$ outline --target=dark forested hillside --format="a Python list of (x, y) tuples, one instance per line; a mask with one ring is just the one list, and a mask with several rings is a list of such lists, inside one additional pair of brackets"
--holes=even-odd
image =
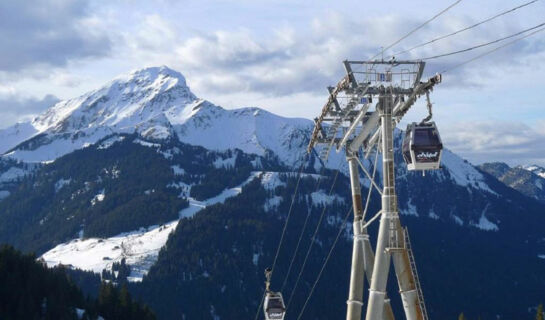
[[(263, 291), (263, 270), (271, 265), (295, 184), (295, 178), (290, 178), (285, 187), (277, 187), (274, 193), (284, 198), (278, 209), (270, 212), (263, 211), (263, 204), (270, 195), (257, 180), (245, 187), (242, 193), (224, 204), (207, 208), (190, 219), (182, 219), (177, 228), (143, 282), (130, 286), (135, 293), (154, 308), (162, 320), (184, 316), (188, 319), (214, 319), (214, 314), (226, 319), (254, 317)], [(496, 232), (479, 230), (427, 217), (401, 215), (402, 222), (409, 228), (429, 314), (432, 319), (455, 319), (462, 310), (469, 319), (493, 319), (500, 313), (502, 319), (529, 319), (528, 305), (537, 305), (543, 298), (545, 260), (537, 258), (535, 253), (544, 248), (535, 243), (545, 220), (541, 214), (542, 206), (537, 202), (524, 206), (524, 210), (517, 203), (524, 201), (523, 196), (503, 186), (505, 194), (513, 193), (495, 209), (502, 218), (502, 229)], [(347, 297), (351, 249), (351, 224), (343, 225), (342, 221), (349, 207), (347, 202), (327, 206), (325, 219), (322, 223), (307, 264), (289, 307), (287, 319), (296, 319), (299, 314), (339, 228), (344, 228), (340, 242), (327, 266), (302, 319), (335, 319), (345, 312), (345, 301)], [(316, 183), (315, 179), (305, 178), (300, 186), (300, 196), (295, 205), (273, 280), (273, 289), (280, 290), (306, 214), (310, 209), (310, 222), (292, 271), (282, 291), (288, 303), (308, 246), (323, 207), (314, 205), (307, 195), (315, 191)], [(389, 288), (395, 313), (401, 317), (401, 305), (394, 278), (390, 278)], [(464, 188), (452, 186), (449, 190), (441, 190), (455, 199), (471, 197)], [(348, 182), (346, 177), (340, 176), (335, 192), (348, 199)], [(524, 230), (517, 227), (516, 219), (527, 225), (531, 220), (540, 221), (538, 226)], [(322, 180), (320, 188), (326, 191), (331, 186), (332, 178)], [(422, 203), (416, 203), (421, 213), (430, 209)], [(402, 186), (400, 202), (408, 202)], [(378, 211), (376, 197), (369, 211)], [(372, 240), (376, 235), (376, 225), (370, 229)], [(423, 188), (417, 182), (410, 187)], [(436, 199), (431, 203), (439, 203), (443, 199)]]
[[(296, 185), (297, 173), (283, 165), (274, 155), (262, 157), (233, 150), (218, 152), (173, 141), (154, 142), (135, 135), (110, 136), (97, 143), (31, 170), (31, 174), (11, 184), (11, 195), (0, 202), (0, 239), (25, 250), (41, 253), (60, 243), (87, 237), (109, 237), (153, 225), (177, 220), (181, 209), (188, 207), (188, 201), (206, 201), (233, 187), (246, 183), (241, 189), (216, 205), (203, 205), (203, 210), (188, 218), (182, 218), (141, 283), (127, 283), (130, 266), (116, 262), (100, 275), (120, 286), (117, 291), (100, 285), (100, 277), (77, 271), (69, 271), (71, 279), (92, 296), (124, 300), (128, 293), (123, 287), (153, 308), (160, 319), (182, 318), (191, 319), (243, 319), (255, 317), (263, 290), (263, 270), (271, 265)], [(471, 181), (469, 169), (441, 170), (421, 176), (398, 166), (396, 183), (402, 222), (409, 228), (429, 314), (434, 319), (456, 318), (462, 310), (469, 319), (477, 318), (526, 319), (532, 307), (543, 301), (545, 259), (539, 257), (545, 253), (543, 204), (512, 189), (484, 172), (481, 181)], [(335, 171), (327, 169), (318, 174), (313, 157), (310, 166), (306, 165), (273, 279), (273, 289), (282, 290), (289, 304), (288, 319), (297, 318), (338, 231), (342, 230), (341, 238), (303, 314), (303, 319), (334, 319), (345, 312), (351, 253), (351, 215), (347, 223), (343, 222), (351, 204), (347, 176), (341, 172), (328, 199)], [(291, 258), (307, 215), (309, 221), (291, 272), (284, 282)], [(401, 304), (393, 277), (389, 282), (389, 290), (395, 313), (401, 317)], [(300, 281), (293, 290), (317, 223), (321, 224)], [(369, 215), (376, 213), (380, 199), (373, 193)], [(274, 187), (267, 186), (267, 175), (278, 178)], [(370, 229), (372, 240), (376, 235), (375, 223)], [(111, 304), (103, 312), (118, 312)], [(455, 182), (466, 177), (467, 185)], [(457, 166), (470, 166), (460, 160)]]
[(155, 319), (153, 313), (145, 306), (133, 300), (126, 287), (118, 289), (109, 284), (103, 283), (100, 288), (97, 299), (85, 298), (83, 294), (63, 268), (48, 269), (45, 265), (37, 261), (35, 255), (25, 255), (8, 246), (0, 246), (0, 319), (10, 320), (25, 319), (49, 319), (53, 320), (70, 319), (96, 319), (100, 316), (106, 319)]
[[(214, 196), (226, 188), (239, 184), (248, 177), (252, 169), (251, 161), (256, 157), (248, 156), (239, 151), (227, 151), (224, 157), (237, 157), (233, 166), (216, 168), (213, 163), (221, 153), (211, 152), (203, 148), (191, 146), (175, 141), (155, 145), (151, 142), (144, 142), (135, 135), (109, 136), (95, 145), (74, 152), (36, 170), (17, 184), (13, 189), (10, 196), (0, 202), (0, 242), (8, 242), (23, 250), (42, 253), (57, 244), (79, 237), (107, 237), (149, 226), (176, 220), (180, 211), (188, 205), (188, 194), (172, 183), (178, 175), (172, 167), (183, 168), (184, 174), (178, 177), (183, 183), (192, 184), (191, 195), (198, 199)], [(261, 159), (260, 164), (265, 168), (278, 167), (276, 160)]]

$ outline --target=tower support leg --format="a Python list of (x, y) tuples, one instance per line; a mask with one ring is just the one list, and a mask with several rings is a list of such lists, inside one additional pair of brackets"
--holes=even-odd
[[(410, 263), (408, 251), (405, 241), (403, 230), (397, 233), (400, 240), (401, 238), (402, 244), (401, 249), (393, 252), (392, 258), (398, 283), (400, 293), (406, 317), (407, 320), (424, 320), (424, 314), (418, 296), (415, 277)], [(397, 220), (398, 226), (396, 231), (402, 229), (398, 218)]]
[[(349, 299), (347, 302), (347, 320), (361, 320), (363, 302), (364, 282), (365, 275), (369, 283), (371, 283), (373, 269), (375, 256), (369, 240), (369, 236), (366, 228), (361, 228), (364, 224), (363, 217), (363, 211), (358, 166), (356, 155), (347, 155), (349, 166), (354, 217), (354, 221), (353, 225), (354, 235), (352, 262), (349, 295)], [(379, 319), (388, 320), (394, 320), (393, 312), (388, 298), (383, 305), (384, 311), (384, 316)]]
[(381, 119), (383, 178), (382, 213), (379, 229), (375, 261), (370, 289), (369, 301), (366, 314), (366, 319), (383, 319), (388, 311), (383, 307), (389, 302), (386, 296), (386, 288), (391, 259), (393, 260), (405, 314), (407, 320), (423, 320), (423, 315), (417, 293), (414, 275), (411, 266), (407, 249), (405, 243), (404, 232), (400, 224), (395, 184), (393, 135), (394, 127), (392, 117), (393, 99), (391, 95), (385, 94), (379, 98), (379, 107)]
[(392, 219), (397, 217), (397, 202), (395, 190), (394, 162), (393, 145), (393, 130), (392, 115), (393, 101), (391, 95), (382, 95), (379, 99), (379, 104), (378, 106), (381, 118), (382, 150), (383, 178), (382, 210), (377, 241), (377, 245), (372, 279), (370, 287), (369, 301), (366, 314), (366, 319), (383, 319), (384, 305), (386, 297), (386, 289), (391, 257), (389, 251), (391, 245), (390, 241), (392, 228)]
[(347, 311), (346, 320), (361, 320), (363, 302), (364, 278), (364, 256), (363, 239), (366, 235), (362, 233), (361, 223), (363, 216), (363, 212), (357, 159), (355, 154), (348, 154), (347, 157), (349, 168), (354, 217), (353, 228), (354, 237), (353, 242), (352, 263), (350, 279), (349, 296), (347, 303)]

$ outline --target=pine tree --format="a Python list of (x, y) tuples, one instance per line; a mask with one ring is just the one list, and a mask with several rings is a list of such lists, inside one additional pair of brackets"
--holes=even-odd
[(545, 320), (545, 316), (543, 310), (543, 304), (540, 304), (537, 309), (536, 318), (536, 320)]

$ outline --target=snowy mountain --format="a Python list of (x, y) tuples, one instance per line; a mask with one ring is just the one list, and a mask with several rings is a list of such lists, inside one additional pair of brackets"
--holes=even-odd
[[(290, 204), (299, 166), (303, 158), (313, 122), (306, 119), (284, 118), (258, 108), (224, 109), (194, 95), (181, 74), (166, 67), (139, 70), (117, 78), (95, 91), (58, 103), (28, 123), (21, 123), (0, 131), (0, 149), (5, 153), (0, 159), (0, 242), (8, 242), (24, 250), (37, 252), (49, 265), (63, 264), (99, 273), (124, 260), (131, 269), (129, 280), (135, 293), (160, 310), (162, 318), (180, 317), (206, 319), (201, 310), (212, 310), (223, 318), (248, 318), (257, 305), (263, 270), (271, 261), (275, 244)], [(545, 253), (545, 235), (541, 226), (543, 206), (494, 178), (513, 169), (498, 165), (492, 172), (476, 167), (447, 149), (443, 153), (441, 170), (421, 174), (407, 171), (401, 156), (402, 131), (396, 131), (396, 180), (401, 218), (414, 236), (417, 261), (425, 289), (432, 288), (426, 299), (437, 306), (431, 313), (445, 319), (464, 310), (478, 312), (470, 304), (464, 309), (441, 303), (458, 299), (449, 295), (462, 292), (498, 309), (510, 299), (499, 294), (492, 301), (481, 295), (482, 291), (498, 291), (495, 279), (478, 280), (479, 286), (464, 283), (467, 270), (495, 270), (496, 274), (516, 274), (511, 269), (523, 268), (525, 277), (518, 279), (507, 278), (500, 282), (523, 286), (532, 292), (545, 281), (540, 273)], [(324, 169), (314, 154), (310, 154), (294, 206), (294, 214), (287, 235), (290, 243), (294, 243), (307, 215), (311, 225), (318, 224), (320, 213), (328, 209), (309, 265), (319, 266), (339, 227), (347, 231), (339, 248), (341, 257), (331, 267), (335, 274), (345, 274), (351, 243), (351, 222), (344, 223), (344, 214), (351, 203), (344, 154), (333, 151)], [(516, 302), (516, 318), (535, 302), (533, 296)], [(335, 318), (333, 310), (322, 310), (317, 305), (310, 318)], [(437, 270), (455, 265), (448, 280), (434, 278)], [(344, 298), (337, 293), (317, 293), (321, 299), (333, 299), (344, 306)], [(205, 305), (211, 296), (222, 302), (223, 297), (244, 297), (224, 304)], [(374, 194), (370, 214), (377, 212), (380, 201)], [(448, 284), (450, 288), (433, 291), (434, 283)], [(337, 168), (341, 173), (335, 186), (333, 176)], [(304, 276), (306, 285), (313, 282), (312, 274)], [(370, 183), (362, 176), (363, 192)], [(377, 172), (379, 182), (382, 169), (379, 161)], [(279, 269), (286, 268), (286, 261), (280, 261)], [(363, 160), (365, 166), (371, 169), (371, 161)], [(496, 314), (509, 314), (510, 310), (503, 309)], [(336, 277), (325, 278), (331, 285)]]
[(545, 179), (545, 168), (535, 165), (528, 165), (526, 166), (521, 166), (521, 168), (529, 171)]
[(524, 194), (525, 195), (543, 202), (545, 202), (545, 169), (538, 166), (517, 166), (512, 168), (507, 165), (508, 164), (495, 162), (497, 163), (486, 163), (479, 166), (480, 169), (490, 174), (508, 186)]
[(153, 139), (166, 139), (176, 136), (180, 141), (214, 150), (224, 150), (238, 148), (248, 153), (263, 155), (268, 151), (272, 151), (288, 164), (294, 164), (302, 158), (302, 152), (306, 137), (313, 123), (304, 119), (286, 119), (257, 108), (248, 108), (236, 110), (226, 110), (207, 101), (197, 98), (190, 90), (181, 74), (166, 67), (155, 67), (139, 70), (113, 80), (101, 88), (73, 99), (59, 102), (30, 122), (17, 124), (0, 132), (0, 152), (6, 152), (7, 157), (26, 162), (44, 162), (51, 161), (61, 156), (94, 143), (108, 135), (135, 132), (146, 138)]
[[(48, 162), (73, 151), (90, 145), (111, 134), (137, 133), (146, 139), (163, 140), (175, 137), (181, 142), (204, 147), (210, 150), (223, 151), (236, 148), (245, 152), (262, 156), (270, 152), (287, 165), (296, 166), (304, 157), (307, 140), (314, 123), (308, 119), (284, 118), (258, 108), (247, 108), (228, 110), (196, 97), (190, 90), (183, 75), (164, 66), (138, 70), (115, 79), (99, 89), (85, 94), (77, 98), (59, 102), (30, 122), (17, 124), (0, 132), (1, 150), (9, 151), (3, 157), (25, 162)], [(483, 177), (473, 166), (449, 151), (444, 156), (444, 166), (449, 173), (449, 177), (461, 186), (473, 186), (493, 193), (484, 181)], [(343, 163), (343, 153), (332, 152), (326, 167), (337, 168)], [(402, 135), (398, 132), (397, 138), (399, 143)]]

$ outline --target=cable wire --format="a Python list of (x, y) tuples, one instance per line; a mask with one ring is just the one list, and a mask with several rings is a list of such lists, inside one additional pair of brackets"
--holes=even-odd
[(400, 42), (408, 37), (426, 25), (441, 15), (449, 10), (456, 5), (462, 1), (463, 0), (457, 0), (452, 4), (448, 7), (444, 9), (434, 16), (417, 27), (402, 37), (391, 44), (385, 48), (384, 48), (377, 54), (370, 59), (371, 60), (375, 59), (377, 57), (382, 54), (384, 54), (384, 52), (398, 44)]
[(420, 60), (430, 60), (439, 58), (453, 55), (470, 51), (486, 46), (500, 42), (507, 39), (512, 38), (527, 32), (533, 30), (537, 29), (545, 25), (545, 22), (535, 26), (504, 37), (485, 43), (481, 44), (461, 50), (456, 51), (438, 55), (423, 58)]
[[(327, 256), (324, 261), (316, 279), (312, 286), (308, 296), (299, 314), (297, 319), (299, 320), (302, 316), (307, 305), (321, 277), (337, 243), (347, 222), (348, 218), (353, 210), (353, 207), (351, 206), (344, 219), (340, 227), (335, 240)], [(375, 178), (376, 170), (378, 162), (378, 157), (379, 151), (377, 146), (374, 165), (372, 180)], [(367, 210), (367, 205), (369, 202), (371, 195), (371, 190), (373, 189), (370, 182), (369, 192), (367, 196), (366, 207), (363, 220), (364, 222), (365, 217), (365, 213)]]
[[(308, 210), (308, 212), (303, 225), (297, 244), (289, 265), (288, 270), (284, 279), (280, 292), (283, 292), (286, 285), (293, 266), (296, 257), (303, 237), (305, 231), (311, 214), (311, 210)], [(315, 191), (316, 192), (317, 192), (321, 182), (322, 175), (325, 170), (325, 166), (323, 166), (317, 180)]]
[(432, 43), (455, 35), (471, 29), (488, 22), (493, 20), (506, 14), (510, 13), (539, 1), (540, 0), (533, 0), (508, 10), (502, 12), (479, 22), (451, 33), (438, 37), (423, 43), (417, 45), (405, 50), (397, 52), (390, 57), (392, 57), (407, 53), (413, 50), (424, 46)]
[[(313, 247), (316, 237), (320, 227), (327, 208), (325, 204), (322, 211), (317, 224), (314, 232), (311, 238), (309, 247), (306, 254), (300, 271), (289, 298), (286, 310), (288, 309), (290, 305), (299, 282), (303, 273), (311, 251)], [(335, 186), (340, 171), (341, 165), (339, 165), (330, 189), (328, 196), (331, 196)]]
[(452, 70), (469, 63), (473, 61), (483, 57), (497, 51), (515, 43), (519, 41), (529, 37), (537, 33), (545, 30), (545, 28), (541, 28), (541, 29), (536, 30), (522, 37), (513, 40), (506, 43), (502, 45), (485, 52), (465, 61), (458, 64), (452, 67), (441, 72), (441, 73), (445, 73)]
[[(365, 221), (366, 215), (368, 211), (371, 195), (373, 189), (374, 189), (371, 182), (370, 183), (368, 193), (364, 210), (362, 218), (362, 221)], [(377, 169), (378, 160), (379, 148), (381, 141), (381, 137), (379, 137), (376, 148), (375, 161), (373, 167), (372, 179), (374, 180)]]
[[(274, 271), (279, 254), (281, 248), (283, 243), (284, 238), (289, 221), (295, 200), (297, 195), (298, 189), (302, 175), (303, 170), (305, 165), (309, 158), (309, 153), (306, 153), (305, 157), (302, 162), (298, 174), (298, 176), (294, 192), (290, 206), (288, 212), (286, 220), (284, 224), (280, 239), (275, 256), (271, 270), (271, 278)], [(254, 320), (257, 320), (259, 316), (261, 307), (263, 304), (266, 293), (264, 290), (262, 298), (257, 310)]]
[(314, 291), (316, 286), (320, 279), (331, 256), (342, 233), (350, 215), (353, 210), (352, 206), (350, 206), (350, 208), (347, 213), (340, 227), (336, 237), (328, 254), (323, 263), (317, 278), (313, 285), (309, 294), (298, 316), (297, 320), (301, 319), (301, 318), (308, 303)]

